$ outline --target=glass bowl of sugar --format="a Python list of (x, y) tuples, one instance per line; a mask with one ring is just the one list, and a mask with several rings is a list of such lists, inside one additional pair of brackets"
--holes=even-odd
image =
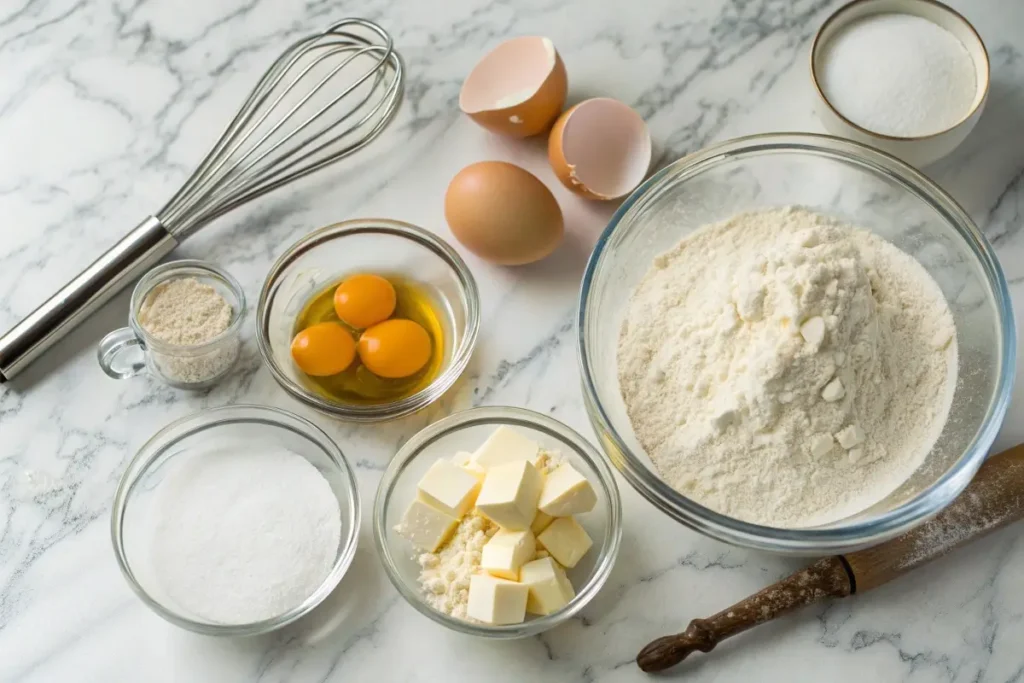
[(355, 474), (337, 445), (315, 425), (286, 411), (262, 406), (237, 405), (208, 410), (177, 420), (154, 435), (131, 461), (117, 488), (110, 527), (117, 561), (129, 585), (148, 607), (172, 624), (206, 635), (245, 636), (271, 632), (308, 614), (330, 594), (346, 572), (356, 551), (360, 513)]
[[(1006, 414), (1016, 366), (1016, 335), (1007, 283), (991, 246), (963, 209), (930, 179), (904, 162), (859, 143), (822, 135), (778, 133), (727, 140), (682, 158), (652, 176), (622, 204), (599, 239), (584, 274), (577, 323), (584, 401), (599, 442), (611, 462), (635, 489), (669, 517), (715, 539), (760, 550), (799, 555), (826, 555), (878, 544), (930, 518), (961, 493), (985, 459)], [(914, 275), (928, 282), (928, 313), (917, 317), (914, 289), (887, 284), (896, 271), (904, 284)], [(802, 313), (827, 301), (861, 302), (827, 309), (828, 332)], [(930, 386), (918, 358), (943, 361), (941, 380)], [(862, 336), (842, 338), (837, 325), (848, 319), (866, 321)], [(917, 344), (891, 343), (902, 330), (921, 330)], [(725, 226), (743, 238), (710, 244)], [(930, 326), (941, 320), (944, 337), (926, 335)], [(817, 384), (803, 384), (803, 369), (817, 373)], [(845, 250), (839, 258), (823, 259), (834, 244)], [(883, 250), (901, 268), (886, 270)], [(647, 283), (664, 283), (663, 297)], [(646, 297), (635, 307), (635, 293), (642, 289)], [(841, 378), (844, 388), (833, 392), (833, 380)], [(762, 228), (746, 228), (752, 216)], [(663, 344), (654, 335), (667, 330)]]

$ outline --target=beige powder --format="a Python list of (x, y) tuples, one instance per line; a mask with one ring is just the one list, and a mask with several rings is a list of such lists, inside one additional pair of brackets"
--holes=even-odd
[(197, 345), (215, 338), (227, 330), (231, 323), (233, 311), (231, 305), (215, 288), (192, 277), (182, 277), (159, 284), (150, 291), (139, 310), (138, 319), (144, 330), (155, 338), (168, 343), (181, 346)]

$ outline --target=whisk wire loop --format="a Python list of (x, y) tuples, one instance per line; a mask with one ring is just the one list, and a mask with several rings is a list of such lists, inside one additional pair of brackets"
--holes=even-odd
[[(362, 149), (384, 129), (398, 108), (404, 77), (402, 65), (389, 35), (374, 23), (357, 18), (337, 23), (326, 30), (293, 43), (261, 78), (205, 159), (157, 216), (174, 236), (183, 238), (216, 218), (256, 198)], [(371, 39), (350, 29), (361, 29), (371, 35)]]

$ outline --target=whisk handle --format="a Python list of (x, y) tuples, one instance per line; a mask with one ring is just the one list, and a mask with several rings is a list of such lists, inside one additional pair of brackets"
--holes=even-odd
[(175, 248), (178, 242), (157, 217), (150, 216), (76, 277), (0, 338), (0, 382), (9, 381), (108, 300)]

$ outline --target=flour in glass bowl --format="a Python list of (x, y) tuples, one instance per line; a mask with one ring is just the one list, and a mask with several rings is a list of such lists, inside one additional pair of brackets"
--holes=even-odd
[(802, 208), (753, 211), (700, 229), (657, 258), (633, 295), (621, 330), (618, 357), (620, 387), (635, 433), (663, 478), (676, 489), (708, 508), (746, 521), (778, 527), (805, 527), (833, 522), (872, 506), (904, 483), (925, 458), (946, 421), (958, 372), (954, 321), (938, 285), (917, 261), (880, 237)]

